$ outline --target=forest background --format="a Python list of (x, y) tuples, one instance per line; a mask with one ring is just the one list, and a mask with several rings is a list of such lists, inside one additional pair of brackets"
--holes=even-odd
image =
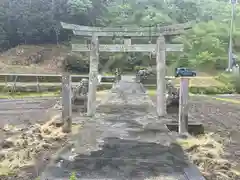
[[(149, 38), (138, 41), (142, 43), (155, 43), (155, 39), (151, 38), (151, 28), (157, 25), (164, 25), (189, 22), (195, 22), (192, 29), (187, 31), (185, 34), (175, 38), (167, 39), (171, 43), (184, 43), (184, 52), (178, 53), (168, 53), (167, 62), (168, 67), (174, 68), (181, 66), (191, 67), (200, 71), (212, 72), (224, 70), (227, 66), (228, 60), (228, 50), (229, 34), (231, 14), (231, 6), (228, 0), (124, 0), (2, 0), (0, 7), (0, 50), (3, 52), (20, 45), (42, 45), (46, 44), (69, 45), (73, 38), (72, 33), (61, 28), (60, 23), (61, 21), (69, 23), (91, 26), (140, 26), (149, 27)], [(118, 67), (128, 70), (132, 70), (137, 66), (148, 66), (155, 63), (155, 58), (147, 53), (100, 53), (100, 61), (104, 62), (113, 57), (116, 61), (111, 65), (111, 69)], [(240, 6), (237, 5), (234, 18), (235, 24), (233, 30), (233, 49), (235, 54), (240, 56)], [(88, 58), (87, 54), (74, 54), (72, 60), (72, 71), (85, 72), (88, 68)], [(114, 39), (114, 43), (121, 43), (122, 39)], [(78, 39), (78, 42), (83, 41), (85, 39)]]

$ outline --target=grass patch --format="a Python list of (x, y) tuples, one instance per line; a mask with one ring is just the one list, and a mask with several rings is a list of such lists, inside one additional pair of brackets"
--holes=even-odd
[(239, 178), (240, 173), (237, 169), (237, 164), (232, 163), (227, 160), (222, 158), (224, 154), (223, 139), (219, 136), (215, 134), (211, 133), (196, 137), (190, 137), (186, 139), (178, 139), (178, 142), (182, 147), (188, 155), (190, 160), (196, 165), (197, 165), (200, 170), (207, 180), (214, 179), (221, 179), (228, 180), (237, 179), (238, 176)]
[[(218, 80), (215, 76), (205, 77), (200, 77), (196, 76), (198, 77), (189, 77), (189, 86), (192, 87), (216, 87), (225, 86), (225, 83), (222, 82)], [(143, 79), (143, 84), (155, 84), (156, 86), (156, 77), (149, 77), (148, 79), (144, 80)], [(172, 79), (172, 81), (178, 88), (180, 85), (180, 78), (176, 78)]]
[[(230, 94), (235, 93), (235, 88), (232, 86), (221, 83), (216, 83), (212, 82), (211, 84), (212, 79), (213, 78), (208, 78), (211, 79), (208, 83), (204, 83), (200, 81), (198, 81), (202, 83), (198, 84), (194, 83), (190, 84), (189, 88), (189, 92), (193, 94)], [(4, 93), (0, 94), (0, 99), (15, 98), (35, 97), (44, 97), (59, 96), (60, 94), (60, 86), (57, 91), (50, 91), (38, 93), (36, 92), (24, 92), (8, 93)], [(148, 93), (151, 97), (152, 96), (156, 95), (156, 85), (150, 86), (146, 86), (148, 85), (144, 86), (148, 89)], [(107, 84), (103, 85), (99, 85), (98, 87), (98, 91), (102, 91), (111, 89), (112, 88), (112, 84)], [(179, 87), (179, 84), (176, 84), (177, 87)], [(194, 80), (195, 82), (197, 81), (195, 80)]]
[[(215, 79), (216, 77), (214, 76), (212, 77), (201, 77), (189, 78), (190, 82), (189, 83), (189, 92), (193, 94), (231, 94), (236, 92), (236, 89), (233, 85), (224, 83), (219, 81)], [(151, 95), (155, 95), (156, 93), (156, 81), (154, 86), (150, 86), (146, 85), (151, 83), (145, 82), (147, 89), (149, 89), (149, 94)], [(179, 83), (180, 78), (177, 78), (173, 80), (173, 82), (175, 85), (175, 86), (179, 88), (180, 84)]]
[[(224, 94), (231, 94), (235, 92), (233, 88), (225, 86), (220, 86), (222, 87), (189, 87), (189, 93), (194, 94), (205, 94), (209, 95)], [(148, 89), (148, 93), (151, 97), (152, 96), (156, 95), (156, 87), (152, 87)]]
[(102, 75), (105, 76), (114, 76), (116, 75), (112, 72), (103, 72)]
[(55, 91), (57, 92), (45, 92), (39, 93), (35, 92), (27, 93), (29, 92), (24, 92), (8, 93), (1, 93), (0, 95), (0, 99), (4, 99), (19, 98), (34, 97), (47, 97), (58, 96), (60, 95), (60, 91)]
[[(216, 87), (225, 86), (225, 84), (218, 80), (217, 80), (215, 76), (207, 77), (200, 77), (196, 76), (198, 77), (193, 77), (189, 78), (189, 86), (192, 87)], [(180, 85), (180, 78), (177, 78), (172, 81), (177, 85), (175, 86), (178, 86)]]
[(228, 102), (236, 104), (240, 104), (240, 100), (237, 100), (225, 98), (213, 97), (211, 98), (221, 101)]
[(156, 94), (156, 90), (152, 89), (148, 89), (150, 90), (147, 90), (148, 95), (151, 96), (155, 96)]
[[(60, 96), (61, 92), (60, 91), (57, 91), (53, 92), (44, 92), (40, 93), (34, 92), (24, 92), (8, 93), (4, 93), (0, 94), (0, 99), (6, 99), (17, 98), (22, 99), (20, 98), (36, 97), (47, 97)], [(103, 95), (107, 93), (107, 91), (103, 88), (96, 93), (99, 95)]]
[(235, 92), (234, 88), (232, 86), (228, 86), (227, 85), (223, 86), (211, 86), (207, 87), (195, 86), (190, 86), (189, 88), (189, 92), (193, 94), (210, 94), (208, 95), (213, 94), (211, 95), (216, 94), (231, 94)]
[(70, 180), (77, 180), (76, 173), (74, 172), (73, 171), (69, 179)]
[(217, 77), (215, 78), (220, 81), (226, 85), (233, 88), (236, 93), (240, 93), (240, 76), (236, 75), (234, 75), (231, 73), (226, 73), (226, 72), (221, 74)]

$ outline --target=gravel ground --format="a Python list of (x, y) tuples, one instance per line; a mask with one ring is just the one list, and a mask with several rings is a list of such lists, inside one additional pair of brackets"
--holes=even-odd
[[(233, 162), (240, 164), (240, 140), (239, 142), (240, 136), (240, 105), (218, 100), (208, 98), (198, 97), (193, 97), (191, 100), (191, 105), (190, 112), (194, 120), (199, 121), (203, 123), (206, 130), (210, 132), (214, 132), (219, 134), (224, 140), (225, 149), (226, 157)], [(235, 99), (237, 97), (231, 97)]]
[[(191, 105), (190, 112), (192, 120), (198, 121), (203, 123), (206, 131), (209, 132), (214, 132), (220, 135), (224, 140), (226, 158), (235, 163), (240, 164), (240, 140), (239, 142), (240, 134), (240, 105), (213, 99), (206, 97), (197, 97), (195, 96), (190, 99)], [(15, 101), (11, 100), (8, 101), (4, 100), (0, 100), (0, 115), (1, 119), (0, 124), (0, 130), (4, 125), (9, 124), (19, 126), (23, 125), (25, 128), (29, 126), (29, 124), (34, 124), (37, 122), (45, 122), (47, 117), (46, 109), (47, 109), (54, 105), (56, 100), (51, 98), (47, 99), (41, 98), (28, 99), (19, 100)], [(240, 96), (228, 96), (230, 97), (218, 96), (224, 98), (231, 98), (236, 100), (240, 99)], [(5, 135), (0, 131), (0, 136)], [(151, 100), (155, 101), (154, 96)]]
[(50, 119), (51, 111), (47, 110), (54, 104), (56, 100), (53, 98), (28, 98), (24, 99), (16, 99), (18, 100), (10, 99), (12, 100), (2, 99), (0, 101), (0, 135), (1, 137), (0, 142), (9, 135), (3, 131), (4, 126), (9, 125), (21, 128), (26, 128), (31, 125), (38, 123), (43, 123)]
[(55, 99), (53, 98), (46, 99), (44, 98), (25, 98), (27, 99), (10, 100), (6, 100), (4, 99), (0, 100), (0, 119), (1, 119), (0, 123), (0, 127), (1, 129), (4, 125), (9, 124), (16, 126), (16, 125), (27, 124), (34, 124), (37, 122), (43, 122), (46, 120), (48, 113), (47, 113), (49, 108), (55, 103)]
[[(0, 102), (0, 146), (0, 150), (4, 150), (4, 143), (6, 139), (17, 135), (19, 137), (24, 133), (31, 130), (35, 128), (36, 123), (39, 124), (43, 124), (50, 120), (55, 111), (51, 111), (50, 108), (55, 104), (56, 100), (55, 98), (27, 98), (23, 99), (15, 99), (10, 100), (6, 99), (1, 99)], [(21, 180), (27, 179), (32, 180), (35, 175), (36, 177), (38, 173), (35, 169), (41, 170), (45, 165), (44, 163), (48, 162), (42, 159), (48, 159), (55, 150), (59, 148), (58, 142), (57, 141), (52, 149), (45, 149), (44, 152), (40, 152), (38, 155), (39, 163), (37, 159), (35, 167), (28, 167), (24, 170), (22, 175), (8, 177), (0, 176), (0, 180), (18, 180), (23, 179)], [(14, 130), (16, 129), (22, 129), (20, 130)], [(31, 136), (32, 134), (28, 135)]]
[[(220, 135), (224, 141), (225, 151), (226, 158), (231, 161), (240, 165), (240, 140), (239, 142), (240, 136), (240, 105), (232, 103), (225, 101), (215, 99), (210, 97), (196, 96), (192, 96), (190, 99), (190, 110), (189, 108), (190, 116), (190, 120), (198, 121), (203, 123), (206, 132), (211, 132), (216, 133)], [(217, 96), (219, 97), (228, 99), (240, 99), (240, 96)], [(156, 103), (155, 97), (151, 98)]]

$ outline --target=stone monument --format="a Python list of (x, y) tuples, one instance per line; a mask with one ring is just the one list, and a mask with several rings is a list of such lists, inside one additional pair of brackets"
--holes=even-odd
[(72, 107), (73, 111), (80, 111), (78, 110), (85, 112), (87, 112), (87, 108), (88, 92), (88, 87), (89, 83), (88, 79), (83, 79), (79, 82), (81, 83), (75, 88), (74, 88), (72, 96)]

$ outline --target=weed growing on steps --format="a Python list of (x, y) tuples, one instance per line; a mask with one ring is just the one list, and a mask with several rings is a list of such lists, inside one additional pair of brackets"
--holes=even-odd
[(74, 173), (73, 171), (69, 179), (70, 180), (77, 180), (76, 175), (75, 171)]

